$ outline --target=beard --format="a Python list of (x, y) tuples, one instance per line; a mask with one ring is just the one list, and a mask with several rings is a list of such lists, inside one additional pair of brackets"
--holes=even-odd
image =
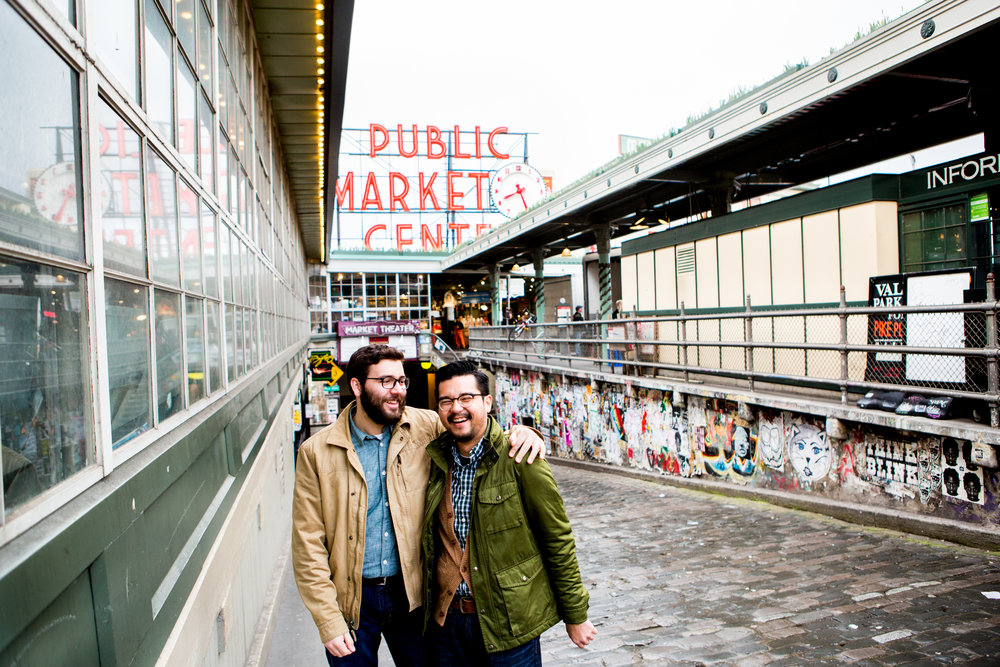
[(406, 404), (406, 395), (404, 394), (393, 399), (399, 402), (398, 409), (387, 408), (385, 404), (391, 398), (375, 396), (366, 389), (361, 392), (360, 401), (360, 405), (368, 417), (376, 423), (382, 426), (394, 425), (399, 421)]

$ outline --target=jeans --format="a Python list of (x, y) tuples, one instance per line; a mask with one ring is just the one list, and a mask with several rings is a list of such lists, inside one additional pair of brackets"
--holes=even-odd
[(429, 640), (434, 642), (440, 667), (467, 667), (471, 666), (496, 667), (528, 667), (541, 666), (540, 639), (537, 637), (515, 648), (495, 653), (486, 652), (477, 614), (462, 614), (456, 611), (450, 611), (443, 627), (439, 627), (433, 622)]
[(378, 652), (383, 634), (396, 667), (422, 667), (427, 663), (425, 642), (422, 634), (423, 618), (423, 607), (409, 613), (409, 605), (401, 576), (396, 576), (383, 586), (367, 584), (363, 585), (359, 627), (355, 632), (355, 652), (343, 658), (337, 658), (324, 649), (330, 667), (375, 667), (378, 663)]

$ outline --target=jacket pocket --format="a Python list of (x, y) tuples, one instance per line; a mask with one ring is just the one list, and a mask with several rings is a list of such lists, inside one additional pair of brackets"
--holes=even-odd
[(503, 601), (512, 636), (518, 638), (530, 633), (540, 634), (545, 628), (538, 629), (547, 619), (555, 614), (554, 600), (543, 564), (541, 556), (537, 554), (522, 562), (497, 572), (496, 577)]
[(513, 480), (499, 484), (480, 488), (478, 494), (480, 506), (479, 511), (483, 520), (482, 525), (487, 534), (492, 534), (521, 526), (523, 522), (523, 513), (521, 509), (517, 482)]

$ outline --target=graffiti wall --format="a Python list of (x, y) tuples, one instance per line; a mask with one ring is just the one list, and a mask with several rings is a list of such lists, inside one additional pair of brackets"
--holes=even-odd
[(868, 426), (849, 428), (837, 438), (827, 436), (825, 419), (813, 415), (757, 408), (719, 399), (709, 399), (629, 386), (540, 374), (512, 369), (499, 369), (495, 372), (499, 419), (505, 428), (517, 423), (532, 424), (543, 433), (555, 455), (631, 467), (682, 477), (702, 476), (736, 484), (824, 496), (833, 499), (862, 502), (987, 525), (1000, 525), (1000, 475), (996, 469), (983, 468), (972, 463), (970, 442), (953, 438), (907, 434)]

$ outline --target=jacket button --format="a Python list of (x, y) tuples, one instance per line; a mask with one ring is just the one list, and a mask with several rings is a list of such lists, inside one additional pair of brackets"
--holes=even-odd
[(499, 501), (501, 500), (501, 495), (497, 495), (496, 500)]
[(445, 615), (445, 613), (443, 612), (439, 612), (439, 618), (443, 618)]
[(473, 572), (478, 572), (478, 568), (479, 567), (475, 566), (472, 568)]
[(353, 536), (349, 536), (349, 541), (352, 541), (353, 540)]
[(490, 646), (489, 644), (489, 650), (494, 650), (495, 646), (491, 644)]
[(522, 581), (527, 581), (527, 577), (524, 575), (522, 575)]

